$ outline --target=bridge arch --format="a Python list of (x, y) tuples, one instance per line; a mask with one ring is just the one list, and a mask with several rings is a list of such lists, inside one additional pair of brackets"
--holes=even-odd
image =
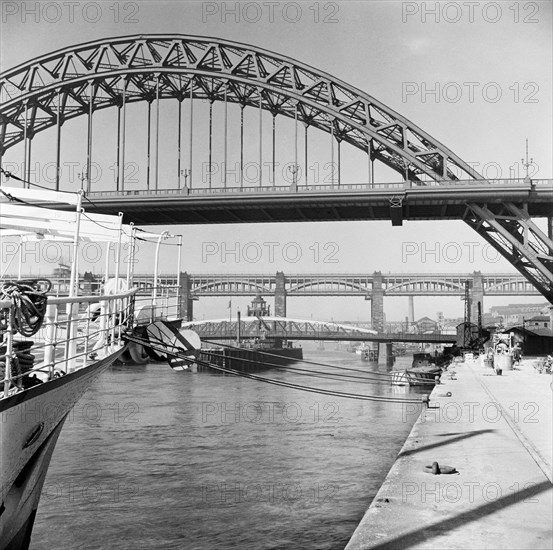
[(411, 180), (470, 179), (480, 177), (471, 167), (423, 130), (370, 95), (328, 74), (288, 57), (257, 47), (215, 38), (174, 34), (159, 34), (108, 38), (66, 48), (41, 56), (0, 74), (0, 92), (7, 99), (0, 108), (0, 155), (14, 145), (48, 128), (61, 125), (67, 120), (105, 108), (140, 101), (153, 102), (158, 95), (161, 99), (174, 98), (181, 102), (190, 97), (211, 101), (224, 101), (262, 108), (275, 116), (282, 115), (334, 135), (338, 142), (344, 141), (366, 152), (372, 160), (377, 160)]
[(274, 290), (262, 284), (238, 279), (234, 280), (233, 279), (223, 278), (196, 285), (191, 289), (193, 293), (198, 295), (204, 292), (208, 294), (212, 293), (217, 294), (218, 291), (227, 293), (230, 291), (235, 291), (239, 293), (245, 292), (249, 295), (254, 295), (260, 292), (261, 294), (268, 295), (274, 294)]
[(438, 288), (446, 292), (451, 292), (463, 294), (464, 290), (464, 285), (461, 283), (457, 283), (453, 281), (442, 280), (437, 281), (430, 278), (428, 279), (415, 279), (411, 281), (407, 280), (393, 285), (387, 286), (385, 290), (386, 295), (392, 296), (396, 293), (406, 292), (416, 288), (417, 290), (424, 291), (426, 287), (431, 286), (433, 289)]
[(304, 290), (319, 288), (324, 289), (331, 287), (341, 286), (339, 287), (350, 289), (354, 292), (358, 292), (361, 294), (366, 294), (372, 290), (363, 284), (355, 283), (346, 279), (340, 280), (330, 279), (326, 280), (322, 279), (312, 280), (313, 281), (308, 280), (291, 286), (287, 291), (288, 294), (296, 294), (301, 295)]

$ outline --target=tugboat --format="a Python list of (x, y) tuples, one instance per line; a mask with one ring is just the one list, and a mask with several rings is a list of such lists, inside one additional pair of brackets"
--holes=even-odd
[[(201, 363), (212, 363), (217, 366), (247, 372), (276, 366), (284, 366), (303, 359), (303, 351), (301, 347), (294, 347), (293, 343), (280, 338), (270, 338), (271, 323), (279, 318), (271, 317), (270, 307), (258, 292), (247, 309), (247, 319), (242, 321), (238, 311), (236, 342), (231, 346), (224, 347), (222, 346), (203, 349), (199, 357)], [(242, 334), (242, 328), (247, 324), (255, 323), (261, 337), (243, 339)], [(203, 369), (199, 365), (198, 370)]]

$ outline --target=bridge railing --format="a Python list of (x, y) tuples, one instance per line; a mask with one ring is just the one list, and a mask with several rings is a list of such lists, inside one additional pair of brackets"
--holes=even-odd
[(530, 180), (523, 178), (515, 178), (511, 179), (490, 179), (423, 181), (408, 181), (385, 183), (366, 183), (311, 185), (248, 186), (218, 187), (207, 188), (203, 187), (190, 188), (146, 189), (134, 189), (115, 191), (110, 190), (98, 191), (90, 191), (87, 195), (98, 197), (131, 196), (211, 196), (225, 194), (254, 194), (258, 193), (269, 194), (296, 193), (321, 193), (336, 192), (347, 193), (385, 191), (401, 192), (407, 190), (413, 191), (431, 188), (487, 187), (491, 186), (524, 187), (531, 189), (532, 186), (547, 187), (553, 188), (553, 179), (540, 179)]

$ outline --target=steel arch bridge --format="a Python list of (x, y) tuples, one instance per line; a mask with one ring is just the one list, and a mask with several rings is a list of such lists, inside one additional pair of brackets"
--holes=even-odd
[[(187, 99), (192, 112), (193, 99), (208, 100), (210, 109), (210, 132), (209, 165), (211, 169), (212, 106), (214, 102), (235, 103), (242, 108), (242, 137), (244, 107), (253, 107), (273, 115), (273, 172), (274, 168), (274, 120), (280, 115), (295, 120), (296, 167), (298, 123), (303, 123), (305, 130), (315, 128), (331, 135), (336, 144), (338, 161), (340, 166), (340, 144), (345, 142), (366, 153), (369, 160), (369, 182), (374, 183), (374, 162), (378, 161), (400, 174), (407, 181), (421, 187), (461, 180), (480, 180), (484, 179), (453, 152), (417, 126), (370, 95), (326, 73), (290, 58), (256, 47), (216, 38), (172, 35), (139, 35), (104, 39), (66, 48), (31, 60), (0, 75), (0, 93), (4, 99), (0, 108), (0, 158), (11, 146), (24, 142), (24, 180), (28, 181), (32, 139), (38, 133), (51, 128), (57, 129), (56, 166), (59, 180), (61, 128), (66, 121), (81, 116), (87, 116), (87, 175), (91, 173), (92, 121), (95, 112), (110, 107), (117, 107), (118, 119), (117, 191), (124, 190), (126, 104), (143, 101), (150, 106), (161, 99), (178, 99), (180, 121), (182, 103)], [(553, 241), (531, 220), (527, 205), (537, 197), (538, 191), (531, 186), (518, 202), (513, 199), (466, 202), (462, 217), (466, 222), (499, 251), (553, 303)], [(390, 218), (401, 221), (405, 210), (401, 193), (389, 198)], [(543, 202), (538, 214), (551, 218), (551, 212)], [(430, 207), (440, 197), (426, 198)], [(339, 197), (342, 191), (332, 186), (332, 192)], [(180, 178), (180, 123), (178, 173)]]
[(1, 91), (9, 98), (2, 107), (1, 138), (3, 151), (41, 131), (72, 118), (105, 108), (138, 101), (152, 102), (157, 98), (175, 98), (181, 102), (188, 97), (206, 99), (211, 103), (225, 100), (243, 106), (261, 107), (275, 116), (280, 115), (298, 119), (307, 125), (334, 134), (338, 142), (345, 141), (364, 151), (371, 151), (372, 159), (380, 161), (412, 180), (468, 179), (480, 177), (475, 171), (452, 152), (421, 129), (371, 96), (330, 75), (289, 58), (256, 47), (214, 38), (177, 35), (138, 35), (96, 41), (60, 50), (25, 63), (1, 75)]

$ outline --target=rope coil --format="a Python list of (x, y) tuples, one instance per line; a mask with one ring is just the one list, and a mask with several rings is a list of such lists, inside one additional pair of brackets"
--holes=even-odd
[[(47, 294), (51, 288), (51, 282), (46, 279), (35, 279), (33, 280), (26, 280), (10, 281), (4, 282), (0, 288), (0, 299), (10, 299), (14, 306), (13, 319), (15, 332), (20, 334), (25, 337), (30, 337), (37, 333), (41, 327), (46, 313), (47, 301)], [(6, 331), (8, 327), (8, 319), (6, 313), (2, 313), (0, 317), (0, 330)]]

